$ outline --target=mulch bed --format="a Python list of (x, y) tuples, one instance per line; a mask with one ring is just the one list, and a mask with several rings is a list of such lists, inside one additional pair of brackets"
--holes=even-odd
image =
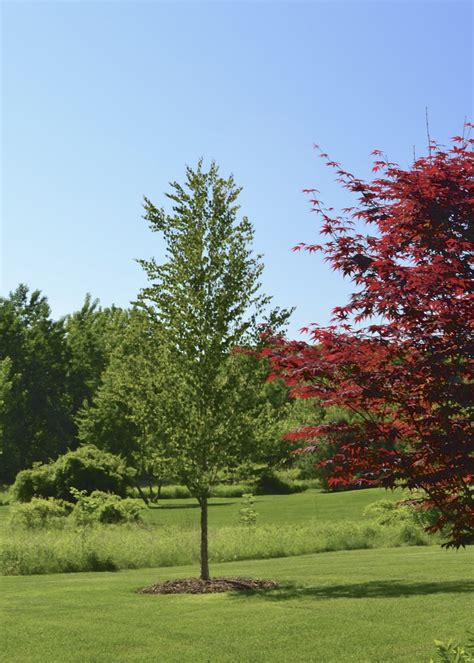
[(273, 589), (278, 587), (277, 583), (273, 581), (260, 579), (232, 577), (221, 577), (219, 578), (213, 578), (207, 581), (196, 578), (190, 578), (167, 581), (149, 586), (139, 590), (138, 593), (151, 594), (182, 594), (184, 593), (191, 594), (216, 593), (230, 591), (251, 591), (263, 589)]

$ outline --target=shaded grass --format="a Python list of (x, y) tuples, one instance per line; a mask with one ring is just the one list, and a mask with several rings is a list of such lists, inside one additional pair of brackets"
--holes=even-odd
[(421, 595), (463, 593), (469, 595), (474, 593), (474, 579), (458, 581), (409, 582), (403, 581), (381, 580), (358, 583), (339, 584), (321, 587), (304, 587), (288, 585), (280, 590), (258, 593), (265, 599), (275, 601), (283, 601), (310, 597), (318, 599), (331, 599), (350, 598), (365, 599), (372, 598), (405, 597), (415, 595)]
[(275, 579), (284, 585), (280, 590), (242, 594), (183, 596), (137, 595), (136, 589), (164, 579), (194, 575), (198, 568), (152, 569), (117, 573), (57, 575), (0, 579), (2, 612), (2, 654), (4, 662), (41, 663), (124, 663), (149, 660), (178, 661), (300, 662), (335, 663), (425, 663), (433, 653), (433, 639), (462, 639), (472, 620), (473, 601), (467, 592), (473, 586), (472, 551), (446, 551), (435, 548), (401, 548), (393, 549), (338, 552), (326, 555), (222, 564), (210, 567), (214, 575), (239, 575)]

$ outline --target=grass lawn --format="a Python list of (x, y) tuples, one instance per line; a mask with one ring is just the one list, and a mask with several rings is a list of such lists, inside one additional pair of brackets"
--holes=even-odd
[[(365, 507), (372, 502), (382, 499), (401, 500), (402, 495), (401, 491), (389, 491), (379, 488), (335, 493), (324, 493), (320, 490), (312, 489), (299, 493), (287, 495), (264, 495), (255, 497), (255, 508), (258, 514), (257, 521), (259, 525), (287, 523), (298, 524), (313, 519), (320, 521), (359, 520)], [(199, 508), (196, 499), (188, 499), (170, 500), (162, 500), (160, 506), (143, 511), (145, 520), (151, 524), (162, 525), (182, 524), (184, 526), (197, 526), (199, 522)], [(211, 527), (232, 526), (238, 524), (241, 498), (212, 498), (210, 502), (209, 521)]]
[[(372, 502), (383, 499), (398, 500), (402, 499), (402, 491), (390, 491), (380, 488), (334, 493), (324, 493), (320, 490), (312, 489), (299, 493), (287, 495), (264, 495), (255, 497), (255, 508), (258, 514), (257, 521), (259, 525), (287, 523), (296, 524), (303, 523), (313, 519), (320, 521), (334, 522), (340, 520), (359, 521), (365, 507)], [(197, 527), (199, 523), (199, 508), (196, 499), (162, 500), (159, 506), (143, 510), (143, 518), (149, 525), (181, 525), (185, 527)], [(210, 527), (235, 526), (239, 521), (239, 512), (242, 502), (241, 498), (210, 498), (209, 519)], [(8, 521), (10, 506), (0, 506), (0, 537), (4, 532)]]
[(270, 560), (216, 564), (210, 570), (216, 575), (245, 575), (276, 579), (284, 585), (281, 589), (254, 595), (163, 596), (137, 595), (134, 590), (157, 580), (197, 574), (196, 567), (177, 567), (170, 569), (146, 569), (113, 573), (93, 573), (1, 578), (2, 626), (2, 660), (39, 663), (161, 661), (314, 661), (320, 663), (408, 662), (427, 663), (433, 653), (433, 639), (453, 637), (461, 640), (472, 623), (474, 576), (472, 550), (454, 552), (431, 547), (348, 551)]

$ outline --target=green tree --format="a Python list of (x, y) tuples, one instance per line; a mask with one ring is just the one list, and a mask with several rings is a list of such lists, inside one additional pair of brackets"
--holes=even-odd
[(231, 472), (255, 455), (257, 424), (261, 402), (254, 395), (261, 387), (254, 372), (245, 369), (253, 366), (251, 358), (232, 353), (233, 347), (251, 344), (257, 324), (271, 298), (260, 294), (260, 278), (263, 268), (261, 257), (252, 254), (253, 228), (246, 216), (239, 220), (237, 200), (240, 192), (233, 179), (220, 177), (217, 167), (213, 162), (207, 172), (200, 161), (196, 169), (186, 168), (186, 184), (171, 183), (172, 191), (166, 195), (172, 203), (172, 213), (168, 214), (145, 198), (145, 217), (152, 231), (163, 234), (166, 245), (166, 261), (159, 266), (154, 259), (139, 261), (147, 275), (150, 284), (140, 292), (138, 303), (148, 315), (159, 350), (156, 366), (166, 376), (165, 387), (159, 393), (154, 417), (159, 423), (167, 454), (175, 460), (180, 479), (199, 503), (201, 514), (201, 579), (209, 580), (208, 547), (208, 500), (211, 487), (223, 472)]
[(70, 358), (69, 365), (69, 387), (71, 395), (73, 412), (76, 413), (85, 403), (90, 403), (101, 382), (102, 375), (109, 362), (111, 354), (125, 332), (129, 321), (129, 311), (114, 306), (107, 308), (100, 307), (98, 300), (92, 300), (91, 296), (87, 293), (83, 306), (77, 311), (65, 317), (64, 324), (66, 335), (66, 340)]
[[(12, 389), (11, 370), (12, 363), (9, 357), (0, 360), (0, 421), (1, 423), (11, 407), (11, 393)], [(0, 424), (0, 462), (3, 467), (4, 443), (4, 427)]]
[[(110, 361), (103, 374), (101, 383), (93, 397), (90, 405), (86, 402), (78, 414), (79, 438), (82, 442), (90, 443), (124, 457), (137, 472), (136, 485), (145, 503), (158, 500), (163, 482), (171, 480), (175, 477), (173, 458), (167, 456), (163, 436), (164, 429), (160, 416), (160, 395), (168, 389), (166, 365), (147, 317), (141, 310), (132, 309), (129, 316), (129, 323), (110, 357)], [(141, 483), (144, 479), (148, 485), (148, 496), (142, 489)], [(158, 485), (158, 492), (154, 492), (154, 485)]]
[(2, 379), (4, 390), (7, 384), (9, 393), (0, 409), (0, 434), (2, 447), (0, 480), (10, 481), (20, 469), (30, 466), (34, 461), (46, 461), (64, 452), (73, 441), (74, 430), (71, 413), (71, 404), (68, 385), (68, 354), (62, 321), (52, 321), (48, 303), (38, 290), (30, 293), (26, 286), (21, 285), (6, 298), (0, 298), (0, 359), (3, 363)]

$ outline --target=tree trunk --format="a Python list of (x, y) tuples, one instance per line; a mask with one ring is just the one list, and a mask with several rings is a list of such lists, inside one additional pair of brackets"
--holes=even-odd
[(137, 488), (140, 496), (142, 500), (143, 500), (146, 506), (149, 506), (149, 501), (145, 494), (142, 490), (138, 482), (137, 481), (136, 486)]
[(209, 571), (208, 550), (208, 502), (207, 497), (201, 497), (199, 501), (201, 509), (201, 535), (200, 558), (201, 572), (200, 579), (206, 581), (210, 579)]
[(154, 502), (154, 497), (152, 481), (149, 477), (148, 479), (148, 488), (149, 498), (151, 502)]
[(155, 503), (159, 504), (158, 503), (161, 497), (162, 489), (162, 482), (158, 482), (157, 493), (155, 499)]

